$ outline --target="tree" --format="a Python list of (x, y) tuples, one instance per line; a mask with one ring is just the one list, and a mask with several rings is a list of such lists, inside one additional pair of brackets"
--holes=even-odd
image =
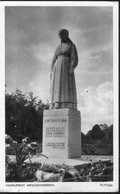
[(10, 94), (6, 93), (5, 96), (5, 103), (6, 123), (6, 133), (10, 135), (15, 138), (18, 138), (18, 136), (28, 136), (35, 139), (38, 138), (41, 142), (42, 138), (42, 134), (43, 116), (43, 110), (49, 108), (49, 105), (47, 104), (41, 103), (43, 102), (39, 99), (36, 99), (39, 97), (34, 97), (32, 92), (28, 93), (28, 95), (24, 94), (18, 89), (16, 89), (15, 93)]
[(81, 134), (81, 139), (83, 145), (85, 141), (85, 135), (82, 131)]
[(99, 140), (103, 138), (105, 134), (104, 131), (103, 132), (98, 124), (97, 124), (95, 125), (94, 125), (90, 133), (91, 138), (95, 140)]

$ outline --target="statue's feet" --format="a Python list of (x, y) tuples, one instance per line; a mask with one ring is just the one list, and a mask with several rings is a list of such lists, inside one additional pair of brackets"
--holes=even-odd
[(53, 109), (54, 107), (54, 106), (51, 102), (49, 109)]
[(66, 103), (61, 103), (61, 108), (66, 108), (77, 109), (77, 104), (71, 103), (67, 102), (69, 103), (64, 102)]
[(73, 108), (73, 107), (72, 103), (68, 103), (64, 102), (66, 103), (61, 103), (61, 108)]
[(59, 103), (55, 103), (54, 107), (55, 109), (59, 109), (60, 108), (60, 104)]

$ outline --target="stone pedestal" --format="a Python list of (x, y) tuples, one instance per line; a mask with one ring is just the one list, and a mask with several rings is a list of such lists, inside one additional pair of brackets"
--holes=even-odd
[(58, 109), (44, 110), (43, 123), (43, 151), (42, 153), (49, 157), (56, 158), (64, 158), (68, 159), (73, 158), (80, 158), (81, 156), (81, 129), (80, 112), (76, 110), (67, 108), (65, 109)]

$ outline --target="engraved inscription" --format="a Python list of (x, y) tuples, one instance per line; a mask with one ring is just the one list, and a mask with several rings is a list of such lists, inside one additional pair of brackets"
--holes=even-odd
[(46, 130), (46, 137), (65, 137), (65, 127), (47, 127)]
[(65, 143), (58, 143), (50, 142), (45, 145), (48, 146), (54, 149), (65, 149)]
[(60, 119), (45, 119), (44, 122), (46, 123), (59, 122), (67, 122), (67, 119), (62, 119), (64, 118)]

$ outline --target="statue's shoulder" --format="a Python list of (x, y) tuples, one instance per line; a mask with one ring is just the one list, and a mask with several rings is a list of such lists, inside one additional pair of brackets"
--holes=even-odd
[(68, 42), (68, 43), (71, 47), (75, 47), (75, 44), (71, 41)]
[(72, 48), (76, 50), (76, 46), (73, 42), (72, 44)]
[(72, 46), (75, 47), (77, 46), (72, 42)]
[(61, 47), (61, 44), (60, 44), (56, 47), (59, 48)]
[(59, 44), (56, 49), (56, 51), (60, 50), (61, 46), (61, 44)]

